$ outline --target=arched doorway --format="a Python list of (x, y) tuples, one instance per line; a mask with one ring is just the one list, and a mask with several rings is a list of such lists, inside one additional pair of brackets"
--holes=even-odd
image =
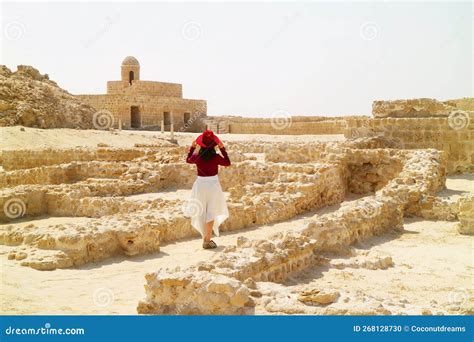
[(131, 71), (129, 73), (129, 83), (131, 86), (133, 79), (134, 81), (134, 73), (135, 72)]

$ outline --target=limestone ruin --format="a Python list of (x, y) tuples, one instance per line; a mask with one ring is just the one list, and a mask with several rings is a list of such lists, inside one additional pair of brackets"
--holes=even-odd
[[(474, 298), (472, 289), (453, 292), (453, 288), (468, 279), (471, 267), (466, 255), (453, 253), (456, 262), (464, 262), (445, 286), (451, 292), (444, 302), (432, 299), (423, 304), (410, 302), (402, 296), (410, 292), (403, 283), (407, 268), (419, 273), (428, 272), (414, 264), (407, 264), (392, 245), (414, 233), (405, 229), (418, 219), (424, 226), (434, 222), (453, 229), (434, 231), (443, 236), (433, 238), (434, 247), (441, 248), (445, 237), (468, 244), (474, 233), (474, 192), (471, 175), (474, 170), (474, 124), (472, 99), (444, 101), (426, 99), (373, 102), (373, 117), (300, 117), (284, 114), (272, 119), (206, 116), (206, 101), (182, 99), (181, 85), (140, 80), (140, 67), (137, 60), (128, 56), (122, 64), (122, 80), (109, 82), (107, 95), (71, 96), (34, 69), (22, 67), (14, 74), (3, 67), (1, 83), (2, 122), (4, 135), (43, 134), (37, 146), (29, 146), (22, 140), (15, 145), (9, 139), (0, 149), (0, 249), (7, 279), (15, 279), (10, 274), (27, 272), (42, 279), (67, 271), (90, 280), (115, 264), (157, 262), (146, 269), (128, 276), (126, 281), (145, 288), (140, 300), (134, 299), (121, 313), (162, 314), (473, 314)], [(211, 254), (196, 254), (195, 260), (179, 259), (170, 252), (173, 245), (183, 254), (194, 254), (186, 248), (200, 241), (183, 212), (195, 175), (194, 168), (184, 162), (187, 148), (195, 135), (184, 131), (201, 129), (206, 125), (222, 134), (233, 165), (220, 171), (220, 180), (227, 197), (230, 215), (221, 228), (224, 242), (227, 235), (233, 238)], [(36, 130), (12, 125), (76, 128), (59, 122), (69, 122), (80, 113), (79, 127), (90, 129), (95, 113), (108, 111), (125, 128), (154, 128), (164, 122), (167, 132), (173, 123), (178, 131), (175, 143), (169, 141), (167, 133), (155, 133), (136, 137), (113, 124), (105, 131), (91, 131), (85, 136), (92, 141), (87, 145), (72, 147), (59, 139), (61, 132)], [(361, 292), (344, 285), (360, 277), (381, 278), (394, 269), (401, 273), (399, 290), (381, 295), (373, 288)], [(471, 189), (447, 189), (447, 181), (466, 176)], [(9, 303), (19, 302), (18, 284), (5, 282)], [(430, 242), (417, 240), (407, 252), (424, 254)], [(191, 126), (184, 127), (191, 113), (198, 113), (199, 119)], [(50, 132), (58, 139), (50, 145), (39, 144), (47, 142)], [(18, 99), (7, 89), (22, 89)], [(302, 134), (307, 137), (299, 139), (279, 137)], [(131, 139), (142, 139), (134, 144), (117, 144)], [(35, 296), (38, 307), (45, 305), (41, 296)], [(431, 284), (432, 293), (445, 291)], [(75, 130), (64, 134), (68, 137), (83, 131)], [(320, 139), (321, 135), (337, 137), (326, 141)], [(16, 312), (15, 305), (11, 304), (6, 313)], [(87, 307), (82, 313), (97, 312)]]

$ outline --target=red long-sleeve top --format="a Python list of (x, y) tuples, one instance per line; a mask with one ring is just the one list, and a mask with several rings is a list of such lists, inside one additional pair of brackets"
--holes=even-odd
[(218, 175), (218, 165), (225, 166), (229, 166), (231, 163), (227, 153), (224, 147), (220, 148), (222, 155), (217, 154), (207, 161), (202, 159), (198, 154), (193, 154), (195, 148), (191, 146), (187, 157), (186, 162), (192, 164), (196, 164), (197, 168), (198, 176), (202, 176), (204, 177)]

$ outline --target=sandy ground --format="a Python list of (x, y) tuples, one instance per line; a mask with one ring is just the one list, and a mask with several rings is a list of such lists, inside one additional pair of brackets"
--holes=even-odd
[[(338, 209), (337, 205), (301, 215), (287, 221), (224, 234), (216, 239), (219, 245), (218, 250), (202, 250), (200, 239), (185, 240), (162, 246), (160, 253), (130, 258), (119, 257), (73, 269), (62, 269), (51, 271), (39, 271), (5, 260), (9, 247), (2, 246), (1, 263), (2, 267), (1, 314), (136, 314), (136, 305), (144, 295), (145, 274), (166, 267), (184, 267), (215, 257), (225, 246), (234, 244), (238, 236), (253, 238), (264, 238), (276, 232), (300, 229), (310, 218)], [(459, 235), (454, 228), (456, 222), (430, 221), (418, 219), (406, 219), (405, 233), (391, 233), (370, 239), (355, 246), (355, 250), (382, 251), (391, 255), (395, 265), (387, 270), (341, 269), (315, 267), (288, 282), (282, 291), (300, 290), (306, 286), (328, 287), (335, 288), (362, 305), (371, 299), (382, 299), (386, 307), (394, 313), (398, 312), (419, 314), (422, 307), (437, 308), (432, 314), (440, 313), (446, 305), (453, 305), (452, 299), (466, 299), (472, 289), (473, 259), (473, 237)], [(452, 195), (469, 190), (473, 191), (474, 179), (470, 176), (458, 176), (449, 179), (447, 192)], [(46, 224), (85, 220), (84, 218), (41, 218), (34, 221)], [(168, 192), (164, 195), (179, 198), (188, 194), (184, 191)], [(260, 304), (256, 309), (256, 313), (269, 313)]]
[[(136, 144), (156, 144), (161, 142), (170, 138), (170, 132), (163, 133), (154, 131), (129, 131), (127, 130), (106, 132), (99, 130), (53, 129), (55, 130), (40, 129), (17, 126), (10, 127), (0, 127), (0, 150), (43, 148), (70, 148), (79, 146), (82, 147), (97, 147), (97, 144), (105, 144), (116, 147), (132, 147)], [(283, 135), (279, 136), (267, 135), (237, 134), (223, 134), (219, 136), (223, 142), (238, 141), (296, 141), (300, 142), (307, 141), (340, 141), (344, 140), (343, 135)], [(179, 132), (174, 134), (180, 145), (189, 145), (200, 134), (194, 133), (185, 133)]]
[[(290, 294), (313, 288), (340, 292), (340, 300), (327, 308), (341, 314), (343, 309), (347, 309), (369, 314), (407, 314), (411, 315), (432, 314), (466, 314), (459, 309), (474, 297), (473, 280), (473, 238), (457, 234), (454, 222), (436, 221), (428, 221), (416, 218), (405, 219), (405, 230), (402, 234), (394, 232), (371, 238), (353, 246), (357, 257), (340, 257), (328, 255), (331, 259), (331, 263), (352, 262), (367, 253), (392, 257), (394, 266), (386, 269), (369, 269), (362, 267), (346, 267), (342, 269), (324, 266), (314, 267), (286, 282), (285, 287), (270, 285), (271, 291)], [(271, 307), (275, 313), (285, 313), (286, 309), (278, 307), (278, 300), (273, 305), (265, 309), (261, 306), (257, 307), (257, 313), (266, 314)], [(294, 306), (288, 313), (296, 313)], [(307, 311), (304, 313), (318, 313), (318, 308), (313, 312)], [(286, 307), (292, 307), (286, 303)]]

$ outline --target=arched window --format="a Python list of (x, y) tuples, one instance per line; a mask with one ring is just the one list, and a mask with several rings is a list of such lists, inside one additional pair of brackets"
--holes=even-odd
[(129, 83), (131, 86), (133, 79), (134, 81), (134, 73), (135, 72), (131, 71), (129, 73)]

